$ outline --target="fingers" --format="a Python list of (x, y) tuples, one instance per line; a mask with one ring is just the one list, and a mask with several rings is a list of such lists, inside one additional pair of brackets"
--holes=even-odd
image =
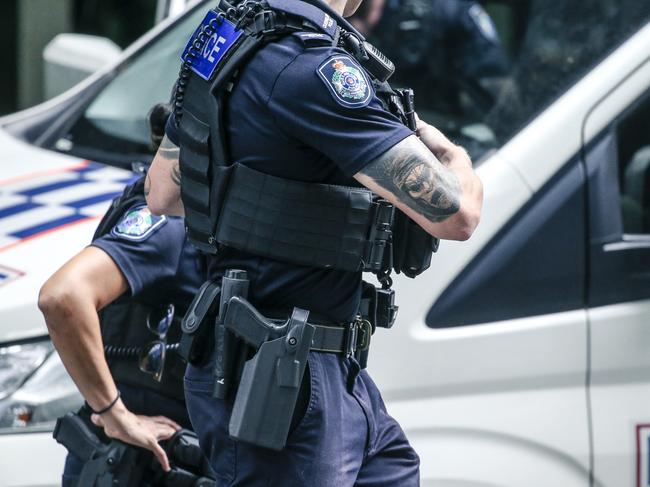
[(105, 425), (103, 420), (100, 415), (96, 414), (92, 414), (91, 416), (91, 420), (95, 425), (103, 428)]
[(156, 458), (165, 472), (167, 472), (171, 470), (167, 456), (165, 452), (162, 448), (158, 443), (154, 441), (148, 445), (148, 449), (150, 449), (153, 453)]
[(150, 418), (158, 423), (165, 424), (171, 427), (175, 430), (180, 430), (181, 426), (177, 423), (169, 418), (168, 418), (164, 416), (154, 416)]

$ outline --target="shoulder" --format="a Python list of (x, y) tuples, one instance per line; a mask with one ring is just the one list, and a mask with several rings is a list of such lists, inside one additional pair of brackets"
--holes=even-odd
[(354, 108), (366, 106), (371, 100), (374, 94), (372, 83), (366, 72), (354, 58), (342, 49), (328, 45), (314, 45), (304, 48), (284, 70), (279, 74), (278, 79), (273, 91), (273, 96), (293, 96), (303, 100), (318, 98), (326, 95), (328, 99), (345, 108)]
[(122, 216), (109, 232), (93, 241), (92, 246), (99, 248), (111, 257), (128, 281), (132, 295), (136, 295), (153, 285), (176, 274), (179, 260), (186, 239), (184, 229), (183, 218), (153, 215), (146, 205), (140, 204), (131, 207), (124, 211)]
[(131, 247), (151, 245), (162, 245), (169, 244), (177, 240), (182, 243), (185, 237), (183, 218), (158, 215), (153, 214), (144, 202), (139, 201), (125, 209), (119, 217), (113, 227), (106, 233), (96, 239), (93, 243), (109, 242), (113, 245), (125, 247)]
[(133, 206), (126, 210), (116, 225), (111, 230), (110, 234), (115, 237), (121, 239), (134, 242), (139, 242), (147, 240), (169, 223), (168, 217), (155, 215), (150, 210), (145, 204), (139, 204)]

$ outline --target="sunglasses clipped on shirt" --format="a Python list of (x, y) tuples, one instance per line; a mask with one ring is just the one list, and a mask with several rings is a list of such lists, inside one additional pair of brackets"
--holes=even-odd
[(146, 325), (148, 330), (154, 335), (159, 338), (151, 342), (144, 346), (139, 356), (139, 367), (141, 371), (153, 375), (153, 379), (160, 382), (162, 378), (167, 350), (169, 346), (167, 344), (167, 334), (174, 318), (175, 309), (173, 303), (165, 306), (159, 307), (151, 310), (147, 316)]

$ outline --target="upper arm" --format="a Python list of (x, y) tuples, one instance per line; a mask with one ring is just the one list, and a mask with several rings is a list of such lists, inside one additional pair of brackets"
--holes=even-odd
[(459, 212), (461, 201), (461, 189), (459, 181), (455, 173), (439, 161), (434, 155), (414, 134), (395, 145), (366, 166), (354, 176), (359, 182), (380, 196), (390, 201), (431, 234), (443, 238), (455, 238), (455, 233), (446, 222)]
[(98, 310), (115, 300), (129, 289), (128, 283), (123, 273), (110, 256), (101, 249), (94, 247), (87, 247), (71, 259), (52, 275), (44, 285), (41, 293), (47, 295), (49, 301), (59, 302), (72, 295), (78, 299), (82, 299), (90, 303)]
[(348, 55), (329, 48), (309, 48), (282, 71), (275, 83), (268, 102), (268, 108), (278, 127), (292, 140), (296, 140), (335, 163), (341, 171), (350, 177), (393, 145), (413, 133), (395, 116), (385, 109), (366, 74), (356, 61)]
[(181, 178), (179, 158), (180, 149), (166, 135), (162, 141), (147, 174), (145, 182), (145, 195), (148, 206), (154, 214), (165, 214), (182, 216), (184, 214), (183, 209), (180, 190)]

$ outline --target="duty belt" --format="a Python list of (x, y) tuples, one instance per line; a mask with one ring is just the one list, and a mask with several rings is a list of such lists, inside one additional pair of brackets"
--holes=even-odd
[[(311, 342), (310, 351), (330, 353), (340, 353), (349, 357), (368, 350), (372, 333), (372, 324), (367, 320), (360, 318), (348, 323), (333, 323), (325, 317), (320, 317), (310, 313), (310, 319), (305, 323), (315, 329)], [(238, 330), (242, 323), (254, 323), (262, 329), (269, 329), (273, 327), (284, 330), (290, 318), (286, 319), (268, 318), (268, 316), (279, 316), (284, 313), (277, 311), (270, 311), (263, 314), (256, 309), (245, 299), (241, 297), (232, 297), (228, 304), (228, 309), (223, 323), (236, 334), (241, 334)], [(248, 325), (245, 329), (250, 329)]]
[[(229, 427), (229, 435), (238, 440), (277, 450), (284, 448), (310, 351), (342, 354), (348, 358), (354, 356), (361, 367), (365, 366), (372, 329), (370, 321), (360, 318), (349, 323), (339, 324), (321, 320), (304, 309), (294, 308), (288, 320), (269, 319), (256, 309), (247, 300), (249, 282), (245, 271), (233, 269), (226, 271), (221, 281), (208, 281), (200, 289), (183, 320), (181, 350), (191, 363), (202, 364), (205, 356), (213, 358), (214, 385), (213, 398), (224, 399), (235, 396)], [(210, 343), (214, 343), (214, 353), (208, 352)]]

